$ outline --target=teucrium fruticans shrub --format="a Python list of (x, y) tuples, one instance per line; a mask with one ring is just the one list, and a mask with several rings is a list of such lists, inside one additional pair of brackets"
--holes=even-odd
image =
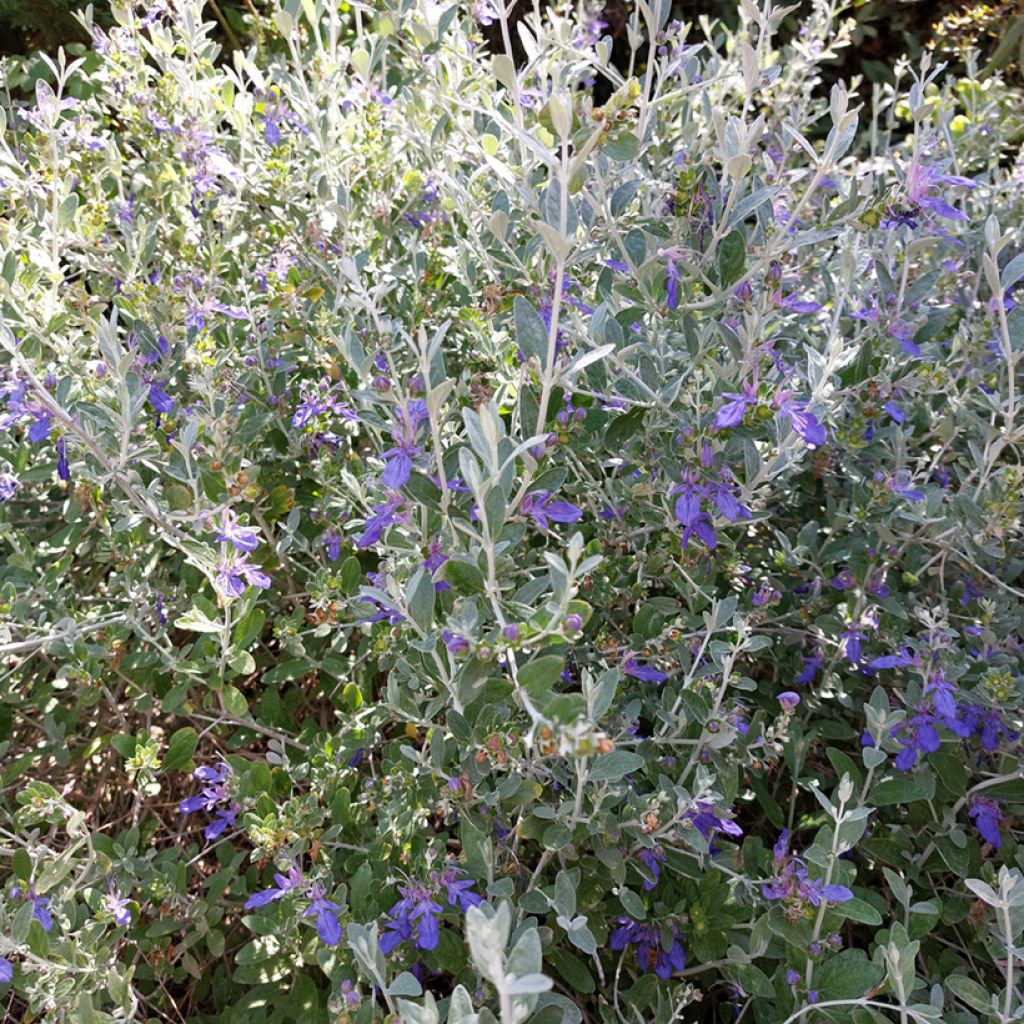
[[(85, 62), (56, 60), (32, 99), (9, 102), (3, 131), (0, 421), (2, 729), (0, 996), (11, 1019), (289, 1021), (400, 1018), (406, 1024), (676, 1020), (1009, 1021), (1021, 1011), (1020, 724), (1022, 345), (1020, 99), (993, 77), (951, 81), (938, 67), (906, 67), (867, 104), (841, 87), (821, 96), (817, 69), (846, 39), (836, 4), (818, 3), (791, 47), (772, 45), (783, 11), (744, 1), (740, 33), (670, 23), (668, 5), (637, 4), (620, 61), (592, 11), (560, 9), (511, 30), (500, 6), (472, 11), (522, 39), (525, 65), (486, 51), (469, 12), (443, 2), (348, 8), (288, 0), (255, 26), (255, 48), (221, 60), (194, 0), (121, 9)], [(596, 106), (590, 89), (603, 79), (612, 98)]]

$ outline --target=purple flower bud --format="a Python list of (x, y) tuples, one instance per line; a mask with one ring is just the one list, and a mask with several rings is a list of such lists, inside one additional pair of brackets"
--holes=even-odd
[(449, 652), (454, 655), (459, 655), (468, 652), (470, 645), (468, 640), (461, 636), (457, 635), (446, 629), (442, 630), (442, 639)]
[(360, 995), (358, 990), (352, 982), (347, 979), (341, 982), (340, 990), (344, 998), (346, 1005), (350, 1007), (356, 1006), (360, 1000)]
[(566, 616), (563, 622), (563, 627), (566, 633), (577, 633), (581, 631), (584, 624), (581, 616), (573, 613)]
[(793, 969), (790, 969), (785, 976), (787, 984), (794, 986), (798, 984), (800, 980), (800, 976), (799, 972)]
[(784, 712), (788, 714), (793, 712), (800, 703), (801, 698), (798, 694), (792, 691), (786, 691), (778, 695), (778, 700)]
[(518, 643), (520, 638), (520, 629), (518, 624), (514, 623), (509, 623), (502, 628), (502, 638), (509, 643)]

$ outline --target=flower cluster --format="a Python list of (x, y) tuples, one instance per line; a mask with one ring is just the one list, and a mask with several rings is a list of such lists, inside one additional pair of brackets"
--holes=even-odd
[(431, 873), (429, 883), (411, 882), (398, 888), (402, 898), (390, 908), (379, 946), (384, 953), (390, 953), (402, 943), (412, 943), (417, 950), (428, 951), (437, 948), (440, 934), (440, 916), (444, 911), (444, 905), (437, 900), (444, 899), (447, 905), (465, 911), (480, 904), (483, 899), (473, 891), (474, 880), (464, 877), (464, 873), (457, 865), (449, 864), (442, 871)]
[(214, 765), (196, 767), (193, 773), (194, 777), (204, 784), (199, 794), (182, 799), (178, 806), (179, 813), (186, 815), (202, 810), (214, 814), (214, 819), (204, 827), (204, 836), (210, 842), (222, 835), (226, 829), (234, 825), (241, 806), (233, 797), (231, 785), (234, 774), (230, 766), (226, 762), (222, 761)]
[(824, 880), (811, 878), (805, 861), (789, 852), (790, 833), (784, 829), (773, 847), (773, 864), (776, 877), (762, 884), (762, 893), (765, 899), (783, 901), (789, 910), (797, 909), (806, 904), (817, 907), (823, 902), (842, 903), (854, 898), (853, 892), (844, 885), (828, 883)]
[(666, 923), (661, 925), (651, 922), (639, 922), (627, 917), (620, 917), (609, 939), (609, 948), (615, 951), (623, 951), (629, 947), (634, 949), (637, 965), (641, 972), (654, 972), (662, 981), (668, 981), (675, 972), (683, 970), (687, 962), (682, 933), (676, 924)]
[(306, 882), (298, 865), (291, 865), (286, 874), (274, 873), (275, 886), (253, 893), (245, 902), (245, 910), (258, 909), (301, 889), (308, 903), (302, 914), (302, 918), (312, 918), (320, 938), (325, 945), (336, 946), (342, 939), (342, 928), (337, 913), (341, 909), (340, 905), (328, 899), (326, 887), (319, 881)]

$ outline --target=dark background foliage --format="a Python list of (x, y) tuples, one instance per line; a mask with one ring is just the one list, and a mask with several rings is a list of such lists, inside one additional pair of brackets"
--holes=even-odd
[[(861, 0), (846, 14), (857, 20), (854, 42), (834, 68), (835, 78), (848, 81), (860, 74), (870, 83), (891, 79), (894, 62), (904, 54), (913, 58), (928, 46), (939, 49), (947, 59), (956, 60), (958, 53), (971, 44), (979, 47), (985, 59), (1001, 66), (1019, 69), (1024, 45), (1024, 0), (984, 3), (953, 0)], [(0, 56), (27, 54), (37, 50), (54, 51), (57, 47), (86, 41), (74, 13), (86, 6), (85, 0), (0, 0)], [(267, 6), (265, 0), (220, 0), (207, 3), (207, 14), (220, 22), (223, 42), (230, 48), (246, 44), (252, 15)], [(738, 6), (736, 0), (676, 0), (673, 14), (684, 21), (709, 16), (735, 26)], [(626, 0), (606, 0), (602, 16), (614, 36), (622, 33), (632, 5)], [(799, 31), (803, 10), (811, 5), (805, 0), (783, 25), (783, 36)], [(100, 22), (108, 19), (109, 0), (98, 0), (93, 4)], [(520, 5), (524, 11), (532, 10), (532, 3)]]

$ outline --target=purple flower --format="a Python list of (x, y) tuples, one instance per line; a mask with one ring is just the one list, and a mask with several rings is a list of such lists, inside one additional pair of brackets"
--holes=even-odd
[(216, 538), (218, 543), (231, 543), (237, 552), (251, 552), (256, 550), (260, 542), (259, 533), (255, 528), (238, 526), (238, 516), (229, 509), (224, 509), (223, 524)]
[(342, 931), (339, 920), (335, 912), (341, 909), (338, 904), (327, 899), (325, 887), (318, 883), (313, 883), (306, 892), (311, 902), (310, 906), (302, 913), (304, 918), (315, 917), (315, 924), (321, 940), (325, 945), (335, 946), (341, 941)]
[(112, 879), (109, 884), (109, 892), (103, 896), (104, 908), (112, 915), (116, 924), (120, 926), (130, 925), (132, 916), (128, 896), (122, 896)]
[(215, 819), (204, 828), (204, 836), (210, 841), (220, 836), (229, 826), (233, 826), (240, 806), (232, 801), (229, 791), (229, 781), (233, 774), (229, 765), (223, 761), (211, 766), (201, 766), (195, 769), (193, 776), (203, 782), (204, 786), (199, 794), (183, 799), (179, 804), (179, 813), (186, 815), (199, 810), (205, 810), (215, 814)]
[(220, 312), (232, 319), (239, 320), (250, 320), (249, 314), (245, 310), (217, 301), (207, 299), (202, 304), (192, 305), (187, 308), (185, 321), (186, 327), (202, 330), (206, 325), (208, 315), (213, 312)]
[(867, 593), (880, 598), (888, 598), (891, 594), (891, 589), (885, 581), (885, 577), (884, 573), (871, 573), (865, 583), (865, 589)]
[(973, 189), (976, 183), (971, 179), (959, 176), (942, 174), (940, 164), (925, 165), (917, 153), (907, 169), (906, 184), (906, 198), (912, 206), (950, 220), (967, 221), (967, 215), (951, 206), (940, 191), (939, 185), (950, 185)]
[(394, 423), (391, 433), (396, 446), (383, 454), (385, 468), (381, 476), (381, 482), (390, 489), (397, 490), (406, 484), (410, 478), (414, 458), (421, 450), (416, 442), (420, 426), (430, 418), (425, 400), (417, 399), (408, 403), (407, 407), (397, 406), (394, 412)]
[(901, 347), (905, 353), (915, 358), (919, 358), (922, 354), (920, 346), (913, 339), (913, 331), (899, 320), (889, 326), (888, 333), (899, 342)]
[(970, 705), (961, 709), (960, 720), (967, 736), (974, 734), (978, 735), (982, 749), (990, 753), (999, 749), (1004, 740), (1016, 741), (1021, 735), (1005, 726), (998, 711), (994, 709), (987, 709), (977, 705)]
[(891, 400), (883, 404), (883, 408), (896, 423), (902, 425), (905, 420), (905, 415), (899, 405), (894, 401)]
[(679, 288), (680, 274), (678, 268), (674, 259), (669, 258), (666, 263), (666, 295), (668, 308), (673, 311), (678, 307), (679, 301)]
[(7, 984), (12, 982), (14, 973), (13, 964), (4, 957), (0, 957), (0, 984)]
[(373, 514), (365, 520), (363, 532), (356, 538), (356, 545), (360, 548), (372, 546), (379, 541), (385, 529), (401, 521), (399, 510), (404, 502), (402, 495), (398, 492), (393, 492), (389, 497), (387, 502), (372, 507)]
[(925, 500), (926, 496), (922, 491), (914, 489), (910, 481), (902, 474), (898, 474), (887, 480), (887, 487), (895, 493), (911, 501), (921, 501)]
[(709, 549), (714, 550), (717, 546), (717, 537), (711, 523), (710, 517), (702, 513), (691, 522), (685, 525), (682, 535), (682, 548), (685, 552), (690, 539), (695, 536), (706, 545)]
[(274, 877), (276, 886), (254, 893), (248, 898), (244, 905), (245, 911), (261, 907), (280, 899), (301, 885), (303, 880), (301, 871), (297, 865), (291, 865), (286, 876), (275, 872)]
[(474, 0), (471, 6), (471, 12), (473, 16), (481, 26), (488, 26), (494, 23), (498, 17), (491, 0)]
[[(671, 924), (666, 927), (652, 922), (639, 922), (627, 917), (619, 917), (617, 928), (610, 934), (609, 947), (615, 951), (623, 951), (629, 946), (635, 947), (638, 968), (645, 973), (652, 970), (661, 980), (666, 981), (676, 972), (685, 968), (686, 956), (682, 941), (682, 933), (676, 925)], [(670, 943), (666, 949), (665, 934), (670, 935)]]
[(896, 737), (902, 748), (895, 758), (895, 766), (902, 771), (909, 771), (916, 765), (919, 757), (937, 751), (941, 745), (941, 740), (936, 727), (937, 719), (935, 715), (923, 709), (896, 728)]
[(227, 597), (241, 597), (249, 586), (255, 586), (261, 589), (269, 589), (271, 585), (271, 578), (256, 567), (249, 563), (247, 553), (232, 559), (225, 559), (219, 565), (215, 579), (218, 586)]
[(218, 808), (215, 812), (214, 820), (207, 825), (204, 830), (204, 836), (209, 842), (217, 838), (229, 827), (233, 827), (241, 805), (233, 803), (225, 808)]
[(687, 466), (683, 471), (682, 482), (671, 491), (672, 495), (678, 494), (674, 509), (675, 518), (685, 526), (692, 524), (701, 516), (702, 500), (708, 496), (709, 492), (707, 488), (697, 483), (697, 471), (692, 467)]
[(956, 688), (947, 678), (942, 670), (938, 669), (928, 677), (925, 687), (925, 696), (930, 699), (936, 712), (948, 720), (954, 719), (957, 713), (956, 696)]
[(698, 472), (692, 465), (683, 469), (682, 482), (670, 491), (670, 495), (679, 495), (675, 504), (674, 513), (677, 520), (683, 524), (682, 546), (685, 551), (690, 538), (695, 535), (711, 549), (716, 547), (717, 539), (708, 514), (703, 510), (703, 502), (709, 499), (716, 510), (732, 523), (741, 518), (750, 518), (751, 512), (737, 500), (727, 468), (723, 472), (723, 478), (718, 481), (709, 481), (706, 485), (698, 483)]
[(53, 930), (54, 924), (51, 912), (49, 906), (51, 901), (48, 897), (37, 895), (31, 888), (26, 894), (25, 898), (33, 904), (33, 918), (40, 924), (44, 931), (49, 932)]
[(777, 698), (784, 712), (788, 713), (792, 713), (800, 703), (801, 700), (800, 695), (792, 691), (784, 691)]
[(155, 411), (158, 415), (172, 415), (177, 402), (169, 396), (165, 391), (166, 383), (162, 382), (154, 382), (150, 384), (149, 395), (149, 401)]
[(861, 643), (868, 636), (858, 628), (856, 623), (852, 622), (839, 635), (841, 642), (841, 650), (852, 667), (859, 667), (862, 662), (862, 650)]
[(625, 674), (642, 681), (661, 683), (667, 679), (666, 674), (648, 665), (639, 665), (636, 656), (631, 654), (625, 658), (622, 664), (622, 669)]
[(31, 414), (34, 418), (28, 430), (28, 440), (34, 443), (41, 442), (49, 437), (52, 429), (52, 420), (50, 414), (43, 411), (33, 411)]
[(359, 599), (361, 602), (370, 603), (377, 608), (377, 613), (370, 618), (362, 621), (366, 624), (371, 624), (383, 621), (387, 621), (389, 625), (394, 625), (400, 622), (405, 621), (405, 617), (395, 609), (371, 597), (366, 596)]
[(539, 490), (528, 493), (522, 500), (521, 509), (524, 514), (531, 518), (542, 529), (548, 529), (551, 522), (570, 524), (578, 522), (582, 517), (582, 510), (568, 501), (551, 501), (551, 492), (546, 490)]
[(340, 555), (343, 538), (333, 527), (329, 526), (323, 536), (322, 541), (327, 551), (327, 556), (331, 562), (337, 561)]
[(901, 647), (899, 651), (894, 654), (881, 656), (873, 660), (869, 663), (869, 667), (874, 670), (880, 670), (912, 666), (915, 664), (915, 660), (906, 647)]
[(66, 437), (62, 435), (56, 442), (57, 466), (58, 477), (63, 481), (70, 481), (71, 477), (70, 472), (67, 454), (67, 448)]
[(775, 402), (780, 416), (788, 418), (793, 429), (806, 444), (817, 447), (825, 444), (827, 439), (826, 429), (816, 417), (807, 411), (807, 403), (793, 398), (783, 393), (775, 397)]
[(466, 638), (456, 634), (445, 628), (441, 633), (442, 640), (449, 652), (454, 655), (461, 655), (467, 653), (470, 648), (470, 643)]
[(435, 901), (433, 889), (422, 883), (411, 883), (407, 886), (398, 888), (403, 897), (389, 911), (390, 920), (385, 924), (385, 931), (380, 940), (380, 950), (386, 954), (392, 952), (402, 941), (413, 941), (417, 949), (424, 950), (436, 949), (439, 939), (439, 927), (438, 916), (444, 908)]
[(17, 477), (13, 474), (4, 473), (0, 475), (0, 504), (6, 503), (12, 500), (20, 488), (21, 484)]
[(660, 878), (660, 865), (666, 861), (665, 854), (659, 849), (645, 849), (637, 851), (637, 859), (646, 868), (646, 872), (641, 872), (643, 888), (648, 891), (654, 890)]
[(9, 890), (9, 894), (12, 899), (23, 899), (33, 904), (33, 917), (47, 933), (55, 927), (49, 907), (50, 901), (48, 897), (38, 895), (32, 887), (24, 889), (16, 885)]
[(447, 901), (450, 906), (457, 906), (463, 911), (467, 911), (470, 907), (477, 906), (483, 902), (482, 897), (472, 890), (475, 883), (471, 878), (463, 877), (465, 871), (455, 864), (448, 864), (440, 874), (432, 877), (444, 887), (446, 891)]
[(319, 393), (315, 392), (304, 397), (293, 413), (291, 424), (295, 429), (302, 429), (327, 408)]
[(819, 650), (810, 655), (803, 656), (804, 667), (794, 680), (794, 684), (802, 685), (806, 685), (814, 681), (818, 673), (824, 666), (824, 657)]
[(743, 835), (742, 828), (732, 819), (724, 817), (716, 808), (714, 803), (710, 801), (699, 801), (685, 813), (683, 820), (693, 825), (709, 843), (709, 853), (713, 856), (717, 856), (720, 851), (714, 844), (713, 840), (718, 831), (730, 836), (738, 837)]
[(753, 595), (751, 600), (754, 607), (763, 607), (781, 599), (781, 592), (767, 583), (763, 583)]
[(1002, 847), (1002, 837), (998, 826), (1006, 820), (996, 800), (977, 795), (971, 798), (971, 806), (969, 812), (969, 816), (975, 819), (975, 825), (980, 836), (987, 842), (998, 849)]
[(769, 900), (782, 900), (794, 905), (809, 904), (817, 908), (822, 902), (845, 902), (854, 898), (852, 891), (846, 886), (834, 884), (825, 885), (822, 879), (810, 879), (805, 861), (788, 853), (789, 831), (784, 829), (773, 849), (773, 863), (777, 874), (771, 881), (762, 883), (762, 895)]
[(801, 300), (794, 294), (789, 294), (782, 299), (781, 304), (782, 308), (801, 314), (809, 314), (819, 311), (823, 308), (821, 304), (811, 300)]
[(723, 396), (732, 400), (719, 408), (715, 416), (715, 426), (719, 428), (729, 428), (738, 426), (743, 422), (748, 408), (757, 404), (756, 385), (746, 384), (742, 393), (723, 393)]

